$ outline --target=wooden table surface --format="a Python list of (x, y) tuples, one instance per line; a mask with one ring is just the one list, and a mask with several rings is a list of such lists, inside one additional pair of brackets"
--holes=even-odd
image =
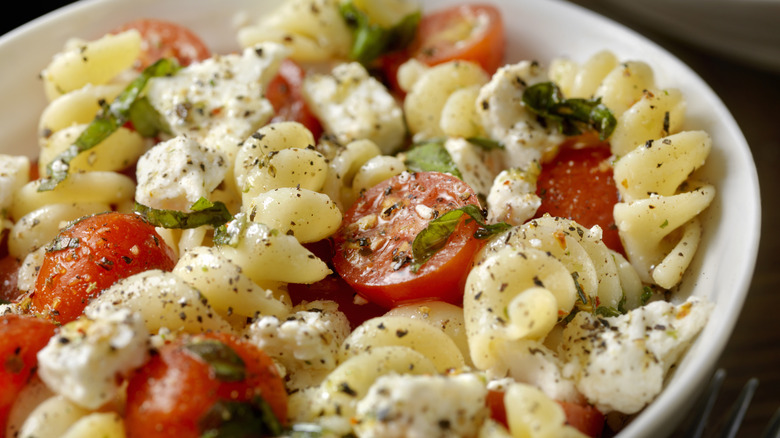
[[(780, 110), (780, 73), (767, 71), (729, 59), (659, 33), (651, 27), (644, 26), (641, 21), (604, 6), (600, 2), (592, 0), (570, 0), (632, 28), (667, 49), (689, 65), (714, 89), (732, 113), (745, 135), (757, 166), (761, 189), (762, 207), (762, 236), (753, 282), (734, 332), (718, 364), (728, 373), (713, 413), (716, 417), (723, 416), (748, 379), (756, 376), (759, 380), (759, 385), (743, 423), (739, 437), (758, 437), (769, 419), (780, 407), (780, 268), (780, 233), (773, 232), (773, 224), (780, 224)], [(13, 23), (6, 22), (3, 33), (56, 7), (70, 2), (59, 0), (43, 4), (36, 2), (12, 17)]]

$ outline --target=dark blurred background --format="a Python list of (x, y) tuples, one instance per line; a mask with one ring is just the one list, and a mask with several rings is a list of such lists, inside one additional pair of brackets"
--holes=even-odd
[[(615, 20), (635, 30), (667, 49), (691, 67), (715, 90), (734, 116), (748, 141), (758, 170), (762, 200), (762, 236), (754, 280), (735, 330), (718, 365), (726, 371), (727, 375), (713, 415), (717, 418), (727, 415), (729, 407), (749, 378), (758, 377), (759, 384), (738, 437), (759, 437), (767, 422), (780, 406), (780, 296), (780, 233), (774, 232), (773, 225), (780, 223), (780, 128), (778, 113), (780, 109), (780, 72), (774, 70), (745, 63), (734, 57), (722, 55), (717, 51), (679, 39), (639, 16), (612, 7), (609, 3), (595, 0), (568, 0)], [(61, 0), (42, 2), (30, 2), (4, 20), (2, 34), (43, 14), (72, 2)]]

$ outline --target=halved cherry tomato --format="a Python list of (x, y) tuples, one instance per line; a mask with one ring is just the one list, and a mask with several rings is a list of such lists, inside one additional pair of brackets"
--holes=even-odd
[(598, 438), (602, 435), (605, 423), (605, 417), (600, 411), (593, 406), (589, 405), (584, 405), (568, 402), (558, 401), (564, 410), (567, 419), (567, 423), (581, 432), (590, 437)]
[(336, 252), (333, 262), (336, 271), (360, 294), (370, 301), (387, 308), (403, 303), (424, 300), (441, 300), (458, 305), (462, 303), (463, 286), (474, 255), (482, 244), (473, 235), (478, 226), (474, 221), (463, 219), (442, 249), (435, 253), (416, 273), (411, 271), (412, 251), (411, 246), (415, 237), (435, 217), (468, 204), (479, 205), (475, 192), (462, 181), (452, 176), (436, 172), (405, 173), (385, 181), (367, 190), (344, 215), (343, 224), (334, 237)]
[(185, 66), (197, 61), (205, 60), (211, 56), (210, 51), (204, 42), (191, 30), (179, 24), (163, 20), (146, 18), (127, 22), (110, 33), (117, 33), (132, 29), (138, 30), (142, 38), (142, 52), (137, 62), (136, 69), (140, 71), (160, 59), (165, 58), (175, 57), (181, 65)]
[(118, 280), (151, 269), (172, 270), (176, 259), (173, 251), (156, 232), (154, 226), (138, 215), (111, 212), (84, 217), (61, 231), (46, 254), (31, 297), (31, 310), (64, 324), (77, 318), (91, 299)]
[(49, 321), (29, 315), (21, 315), (12, 314), (0, 316), (0, 436), (4, 435), (10, 410), (18, 394), (34, 374), (38, 364), (37, 354), (48, 342), (55, 332), (57, 326)]
[(494, 6), (486, 4), (464, 4), (450, 7), (424, 15), (419, 24), (417, 35), (410, 47), (411, 56), (429, 65), (434, 65), (453, 60), (466, 60), (479, 63), (487, 73), (493, 74), (503, 63), (505, 44), (504, 25), (500, 11)]
[(286, 59), (281, 64), (277, 74), (269, 83), (266, 93), (266, 98), (271, 102), (276, 114), (270, 122), (285, 121), (296, 121), (301, 123), (311, 131), (315, 139), (319, 137), (322, 132), (322, 127), (319, 121), (308, 108), (302, 93), (302, 86), (305, 72), (299, 65), (290, 59)]
[(604, 243), (611, 249), (623, 253), (623, 249), (613, 215), (613, 207), (618, 202), (619, 194), (612, 177), (612, 168), (607, 161), (611, 155), (608, 143), (599, 143), (586, 139), (589, 143), (582, 147), (573, 147), (574, 140), (561, 146), (559, 153), (552, 162), (544, 164), (537, 182), (537, 191), (542, 200), (537, 216), (547, 213), (553, 216), (562, 217), (574, 220), (587, 228), (598, 225), (602, 228)]
[[(261, 420), (256, 400), (259, 396), (269, 407), (281, 424), (286, 424), (287, 408), (287, 394), (282, 380), (272, 360), (262, 351), (251, 343), (225, 333), (205, 333), (200, 335), (183, 336), (166, 345), (130, 378), (128, 385), (125, 421), (127, 436), (133, 438), (179, 437), (183, 438), (205, 436), (206, 428), (213, 427), (222, 420), (231, 423), (224, 414), (231, 413), (230, 406), (236, 409), (233, 421)], [(233, 424), (234, 430), (238, 429), (247, 423)], [(257, 430), (257, 436), (263, 436)], [(238, 363), (233, 359), (240, 358)]]
[[(563, 408), (566, 418), (566, 423), (588, 436), (594, 438), (601, 437), (605, 422), (605, 418), (603, 414), (594, 407), (589, 405), (581, 405), (576, 403), (556, 401)], [(508, 428), (508, 423), (506, 409), (504, 403), (504, 392), (496, 390), (489, 390), (486, 401), (492, 419)]]
[(8, 255), (0, 259), (0, 301), (14, 302), (20, 295), (17, 285), (18, 273), (21, 264), (15, 257)]

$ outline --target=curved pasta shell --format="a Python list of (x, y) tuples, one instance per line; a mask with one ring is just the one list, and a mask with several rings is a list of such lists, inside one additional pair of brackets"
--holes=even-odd
[(349, 358), (379, 346), (401, 346), (410, 348), (422, 354), (429, 359), (440, 373), (463, 368), (464, 362), (462, 355), (455, 342), (440, 329), (422, 321), (401, 316), (381, 316), (366, 321), (355, 329), (343, 342), (339, 354), (340, 361), (345, 361)]

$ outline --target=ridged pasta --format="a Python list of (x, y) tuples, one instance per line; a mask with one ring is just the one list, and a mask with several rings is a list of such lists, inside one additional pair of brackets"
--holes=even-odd
[(342, 362), (365, 351), (369, 351), (381, 346), (401, 346), (410, 348), (422, 354), (429, 359), (440, 373), (463, 368), (464, 361), (459, 349), (453, 340), (439, 328), (419, 320), (400, 316), (381, 316), (369, 320), (356, 327), (342, 344), (339, 357)]
[(520, 383), (516, 383), (509, 386), (504, 396), (504, 405), (506, 409), (508, 426), (512, 437), (566, 438), (583, 437), (587, 436), (568, 424), (563, 407), (540, 390), (530, 385)]
[(173, 273), (154, 269), (142, 272), (120, 280), (102, 292), (87, 305), (83, 313), (89, 318), (96, 319), (105, 313), (113, 311), (116, 307), (129, 309), (140, 314), (149, 332), (153, 334), (165, 329), (175, 332), (180, 331), (191, 333), (198, 333), (211, 330), (231, 332), (232, 328), (222, 317), (217, 314), (200, 292)]
[(54, 56), (53, 60), (41, 73), (46, 94), (50, 102), (61, 95), (80, 88), (88, 84), (102, 84), (107, 83), (132, 66), (141, 52), (141, 34), (135, 30), (129, 30), (118, 34), (108, 34), (94, 41), (78, 43)]
[(70, 427), (89, 414), (89, 410), (83, 408), (70, 401), (62, 395), (54, 395), (41, 403), (31, 412), (22, 425), (19, 430), (18, 436), (23, 437), (52, 438), (59, 438), (65, 434)]
[[(474, 103), (480, 87), (488, 82), (489, 77), (478, 64), (464, 61), (454, 61), (431, 67), (422, 67), (418, 61), (409, 61), (410, 65), (404, 65), (399, 72), (399, 81), (407, 93), (404, 102), (404, 112), (408, 127), (415, 141), (419, 141), (444, 136), (446, 127), (447, 134), (466, 134), (463, 136), (473, 136), (479, 132)], [(476, 125), (477, 129), (467, 129)]]
[(282, 318), (288, 315), (292, 308), (288, 294), (282, 289), (281, 284), (269, 282), (261, 285), (254, 282), (242, 272), (241, 268), (228, 260), (215, 248), (200, 246), (192, 249), (182, 254), (172, 272), (201, 293), (208, 301), (211, 307), (226, 320), (234, 322), (234, 326), (243, 327), (247, 320), (260, 315), (270, 315)]
[(336, 59), (346, 59), (352, 43), (352, 34), (339, 13), (339, 0), (291, 0), (284, 2), (278, 7), (255, 22), (240, 28), (237, 35), (239, 44), (243, 47), (250, 47), (260, 42), (271, 41), (282, 44), (291, 49), (291, 58), (298, 61), (312, 62)]
[(629, 260), (636, 268), (642, 280), (668, 289), (679, 283), (698, 245), (701, 232), (697, 217), (714, 199), (715, 191), (714, 186), (689, 180), (689, 175), (703, 164), (711, 149), (711, 138), (703, 131), (686, 131), (641, 145), (620, 159), (614, 166), (614, 178), (623, 200), (614, 207), (614, 217)]
[(261, 194), (249, 200), (243, 207), (252, 221), (264, 224), (278, 232), (294, 236), (299, 242), (306, 243), (318, 241), (326, 238), (336, 232), (341, 224), (342, 215), (337, 205), (326, 195), (308, 189), (283, 187), (271, 190)]

